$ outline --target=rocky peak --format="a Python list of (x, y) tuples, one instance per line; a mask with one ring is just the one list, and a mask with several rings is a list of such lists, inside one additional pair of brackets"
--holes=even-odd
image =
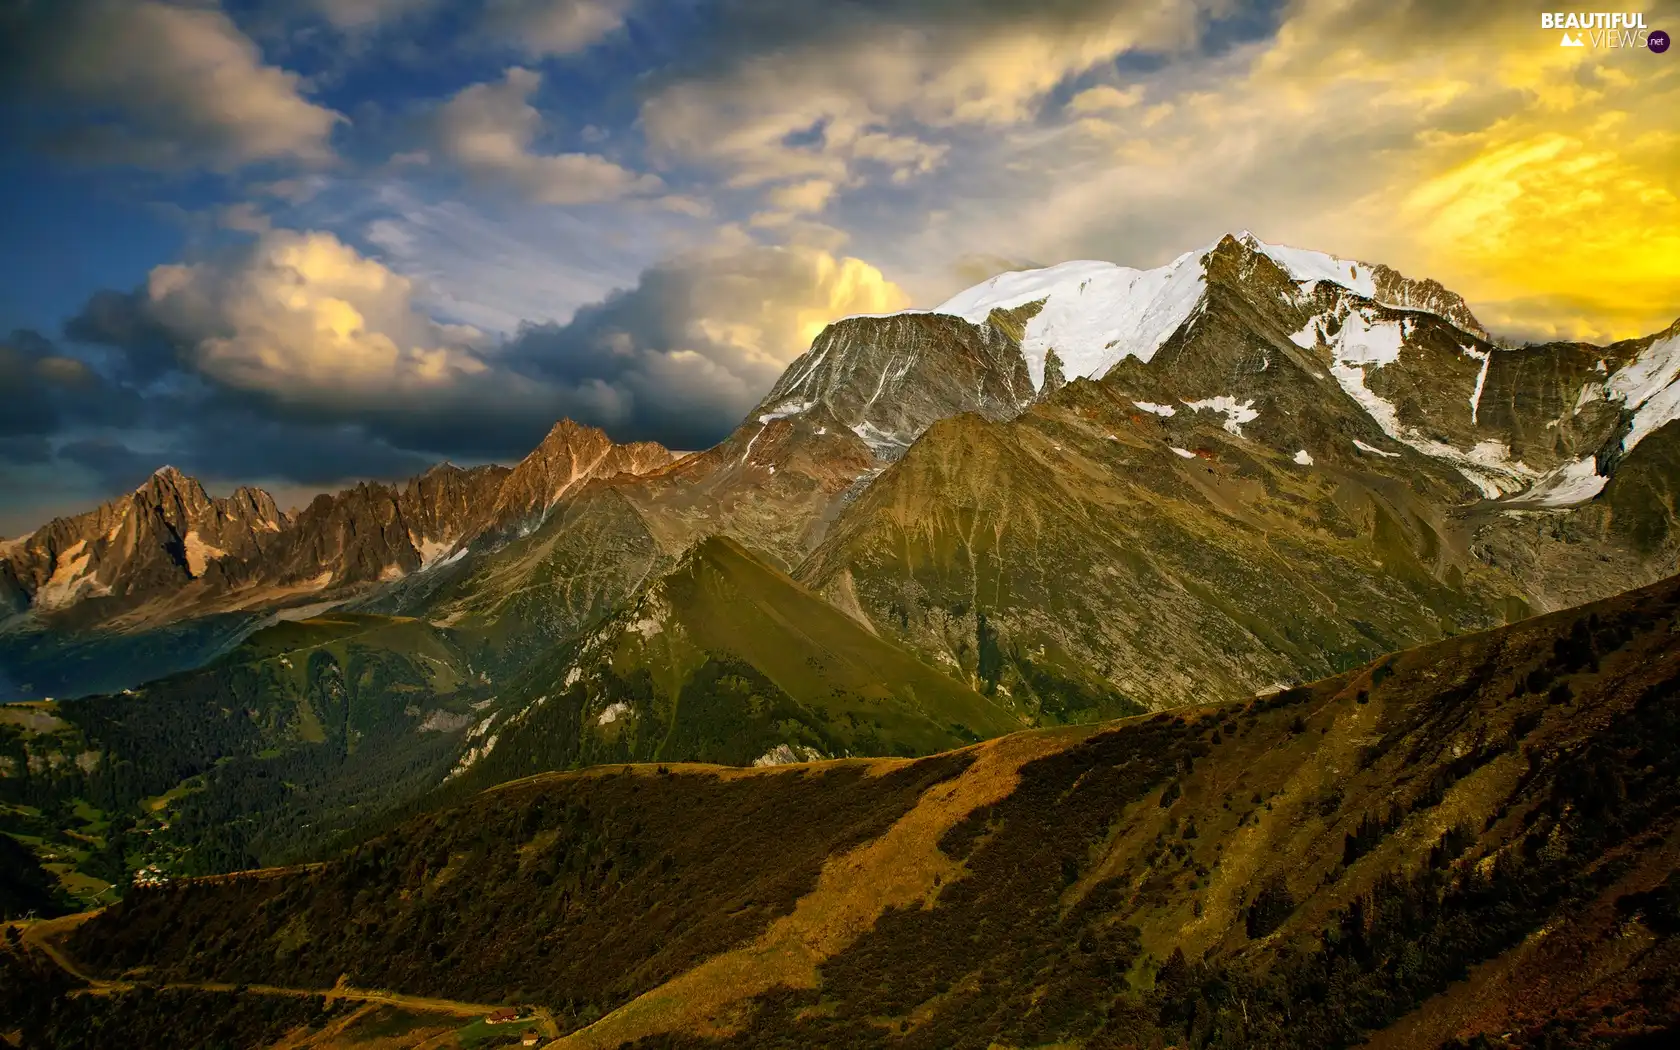
[(882, 459), (896, 458), (920, 433), (937, 420), (963, 412), (975, 412), (992, 419), (1010, 418), (1035, 396), (1016, 333), (1030, 308), (1019, 318), (1002, 310), (996, 324), (971, 322), (941, 313), (905, 313), (881, 317), (851, 317), (826, 327), (806, 354), (796, 360), (742, 426), (760, 430), (778, 419), (821, 412), (824, 419), (859, 436)]
[(675, 460), (671, 452), (655, 442), (642, 442), (620, 445), (599, 429), (564, 418), (553, 427), (541, 443), (503, 478), (494, 497), (473, 524), (474, 534), (520, 528), (590, 480), (626, 473), (640, 475), (660, 470)]

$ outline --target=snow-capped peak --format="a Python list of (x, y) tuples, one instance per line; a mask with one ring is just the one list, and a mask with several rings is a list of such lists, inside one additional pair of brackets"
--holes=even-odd
[(1338, 285), (1366, 298), (1376, 299), (1377, 291), (1374, 268), (1364, 263), (1345, 259), (1316, 251), (1266, 243), (1245, 230), (1235, 236), (1236, 240), (1252, 250), (1264, 254), (1298, 283), (1307, 284), (1325, 281)]
[[(1034, 388), (1042, 390), (1048, 351), (1055, 350), (1066, 377), (1099, 378), (1126, 356), (1148, 362), (1163, 343), (1193, 315), (1205, 291), (1204, 262), (1225, 238), (1184, 254), (1161, 267), (1144, 270), (1098, 260), (1077, 260), (1037, 269), (1006, 272), (975, 285), (926, 312), (957, 316), (974, 324), (984, 323), (995, 309), (1010, 310), (1040, 301), (1043, 305), (1026, 324), (1021, 347)], [(1375, 298), (1378, 287), (1372, 266), (1323, 253), (1263, 242), (1245, 230), (1230, 236), (1250, 250), (1265, 255), (1303, 286), (1326, 280), (1367, 298)]]
[(1065, 377), (1099, 377), (1127, 355), (1148, 362), (1160, 345), (1188, 319), (1205, 290), (1201, 260), (1206, 251), (1188, 252), (1167, 265), (1149, 271), (1099, 261), (1081, 260), (1041, 269), (1003, 273), (965, 291), (936, 307), (933, 312), (957, 316), (976, 324), (984, 323), (994, 309), (1008, 310), (1042, 300), (1043, 306), (1027, 323), (1021, 346), (1035, 390), (1042, 388), (1048, 351), (1054, 349), (1061, 361)]

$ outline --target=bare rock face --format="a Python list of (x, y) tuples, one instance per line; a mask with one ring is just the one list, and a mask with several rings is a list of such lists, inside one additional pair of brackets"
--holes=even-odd
[(641, 507), (668, 548), (677, 552), (707, 535), (724, 534), (769, 555), (786, 567), (796, 564), (819, 542), (829, 522), (936, 421), (966, 412), (997, 421), (1014, 416), (1036, 397), (1019, 348), (1020, 325), (1033, 310), (999, 311), (986, 323), (976, 324), (947, 314), (921, 313), (846, 318), (827, 327), (734, 432), (719, 445), (626, 492)]
[(824, 410), (828, 419), (860, 436), (882, 460), (896, 458), (934, 421), (965, 412), (975, 412), (989, 419), (1009, 419), (1036, 396), (1019, 349), (1018, 335), (1011, 334), (1008, 323), (975, 325), (956, 317), (931, 313), (906, 313), (892, 316), (847, 318), (825, 328), (808, 352), (795, 361), (743, 425)]

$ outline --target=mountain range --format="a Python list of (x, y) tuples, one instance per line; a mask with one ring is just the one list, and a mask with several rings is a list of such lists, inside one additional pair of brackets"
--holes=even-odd
[[(212, 500), (197, 482), (165, 467), (133, 494), (0, 546), (0, 606), (13, 613), (3, 650), (14, 696), (66, 695), (137, 684), (73, 671), (75, 645), (138, 646), (147, 635), (222, 623), (215, 645), (274, 617), (345, 601), (482, 630), (516, 647), (520, 615), (541, 621), (541, 646), (578, 633), (711, 534), (733, 537), (882, 635), (1031, 712), (1050, 688), (1073, 690), (1093, 712), (1123, 700), (1159, 707), (1318, 674), (1399, 646), (1596, 598), (1661, 577), (1676, 549), (1672, 470), (1680, 405), (1680, 328), (1604, 347), (1573, 343), (1497, 346), (1457, 294), (1390, 269), (1264, 243), (1243, 232), (1150, 271), (1088, 261), (996, 276), (930, 311), (847, 318), (828, 327), (733, 433), (713, 449), (680, 458), (654, 444), (615, 445), (601, 432), (564, 421), (515, 468), (440, 466), (402, 485), (363, 484), (284, 515), (260, 489)], [(203, 661), (192, 645), (178, 668), (134, 660), (144, 678)], [(557, 515), (567, 523), (541, 545), (529, 540)], [(1205, 647), (1160, 646), (1171, 635), (1195, 636)], [(608, 552), (574, 549), (590, 531)], [(558, 595), (567, 610), (558, 620), (541, 609)]]
[[(607, 762), (773, 763), (835, 757), (926, 755), (1012, 732), (1241, 699), (1348, 672), (1388, 653), (1614, 595), (1674, 575), (1680, 555), (1680, 327), (1614, 345), (1497, 343), (1461, 298), (1435, 282), (1238, 233), (1147, 271), (1092, 260), (999, 275), (930, 310), (845, 318), (826, 328), (728, 437), (686, 456), (565, 421), (515, 467), (441, 465), (401, 485), (365, 483), (286, 514), (256, 488), (213, 499), (198, 482), (165, 467), (132, 494), (0, 545), (0, 688), (35, 703), (0, 716), (0, 793), (14, 805), (6, 830), (40, 840), (92, 895), (140, 859), (194, 873), (311, 858), (429, 803), (542, 770)], [(190, 742), (169, 738), (183, 718), (204, 727)], [(208, 830), (237, 809), (239, 834)]]

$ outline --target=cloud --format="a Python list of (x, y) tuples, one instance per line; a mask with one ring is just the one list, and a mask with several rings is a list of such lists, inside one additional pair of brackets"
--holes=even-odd
[(616, 433), (644, 435), (676, 448), (705, 448), (725, 436), (825, 326), (842, 315), (892, 311), (909, 305), (906, 295), (875, 268), (857, 258), (839, 258), (819, 248), (741, 243), (693, 253), (647, 270), (635, 287), (579, 311), (568, 325), (528, 326), (508, 348), (557, 383), (577, 390), (599, 390), (612, 418), (601, 420)]
[(136, 449), (127, 441), (107, 436), (98, 436), (72, 440), (61, 444), (56, 451), (56, 458), (80, 467), (92, 474), (101, 488), (108, 490), (119, 490), (130, 488), (162, 464), (153, 461), (147, 453)]
[(1560, 49), (1524, 5), (1327, 0), (1293, 0), (1278, 11), (1275, 29), (1220, 49), (1188, 49), (1149, 63), (1072, 78), (1056, 91), (1069, 101), (970, 141), (886, 223), (846, 223), (858, 252), (911, 279), (919, 299), (931, 302), (960, 286), (937, 278), (955, 256), (996, 253), (1054, 261), (1083, 257), (1154, 266), (1231, 230), (1249, 228), (1265, 238), (1388, 263), (1410, 274), (1434, 277), (1468, 297), (1485, 322), (1503, 331), (1608, 339), (1656, 331), (1680, 313), (1680, 129), (1680, 69), (1630, 50)]
[(540, 112), (527, 101), (542, 83), (541, 73), (513, 66), (500, 82), (474, 84), (460, 91), (439, 109), (437, 129), (440, 150), (473, 175), (512, 185), (534, 203), (570, 205), (608, 201), (631, 195), (657, 193), (663, 184), (653, 175), (638, 175), (599, 155), (582, 153), (541, 154), (531, 149), (543, 124)]
[(651, 144), (671, 155), (716, 166), (737, 186), (812, 177), (843, 181), (882, 168), (899, 183), (938, 169), (948, 153), (943, 133), (965, 127), (1000, 127), (1032, 120), (1044, 98), (1062, 82), (1134, 49), (1174, 51), (1194, 44), (1207, 6), (1223, 8), (1225, 3), (1165, 5), (1143, 0), (1062, 0), (1041, 4), (931, 0), (834, 4), (803, 0), (745, 0), (729, 5), (712, 22), (696, 63), (666, 75), (643, 106), (642, 117)]
[(261, 161), (327, 162), (333, 155), (329, 139), (341, 116), (304, 98), (297, 75), (264, 63), (255, 45), (220, 10), (143, 0), (22, 0), (0, 15), (0, 65), (7, 95), (45, 124), (43, 132), (51, 146), (79, 158), (167, 169), (203, 165), (223, 172)]
[[(274, 472), (295, 461), (291, 478), (318, 467), (320, 442), (238, 440), (258, 424), (292, 433), (356, 435), (377, 449), (371, 467), (402, 457), (508, 458), (522, 456), (563, 415), (602, 426), (620, 440), (652, 439), (687, 447), (707, 446), (728, 432), (825, 325), (841, 315), (902, 308), (907, 298), (873, 266), (810, 246), (768, 247), (739, 236), (648, 269), (633, 287), (579, 310), (567, 324), (527, 324), (511, 339), (496, 343), (474, 329), (437, 322), (416, 302), (414, 282), (326, 233), (271, 230), (213, 259), (156, 267), (140, 290), (98, 295), (68, 329), (78, 339), (118, 351), (117, 373), (147, 377), (144, 389), (175, 400), (175, 411), (194, 426), (201, 460), (230, 475), (238, 464)], [(340, 456), (333, 477), (346, 473)]]
[(821, 179), (814, 179), (775, 188), (767, 196), (774, 207), (793, 213), (821, 213), (835, 194), (837, 188), (832, 181)]
[[(5, 390), (6, 411), (0, 414), (0, 439), (44, 439), (75, 422), (130, 422), (135, 417), (135, 404), (86, 362), (64, 354), (37, 331), (18, 330), (0, 342), (0, 389)], [(39, 447), (30, 442), (15, 447), (32, 449)]]
[(342, 401), (355, 405), (375, 391), (400, 396), (447, 388), (489, 367), (470, 347), (480, 334), (473, 330), (437, 324), (414, 309), (411, 282), (325, 233), (268, 232), (228, 262), (158, 266), (151, 273), (145, 290), (147, 315), (172, 335), (197, 372), (223, 387), (269, 396), (277, 401), (328, 409)]
[(314, 12), (335, 28), (344, 31), (365, 30), (430, 9), (438, 0), (300, 0), (302, 6)]
[(629, 0), (489, 0), (485, 9), (485, 24), (487, 29), (533, 58), (574, 53), (589, 47), (619, 28), (630, 5)]
[(1142, 85), (1133, 85), (1123, 90), (1107, 84), (1099, 84), (1080, 92), (1071, 98), (1066, 108), (1072, 113), (1083, 115), (1098, 114), (1128, 109), (1139, 104), (1144, 94)]

